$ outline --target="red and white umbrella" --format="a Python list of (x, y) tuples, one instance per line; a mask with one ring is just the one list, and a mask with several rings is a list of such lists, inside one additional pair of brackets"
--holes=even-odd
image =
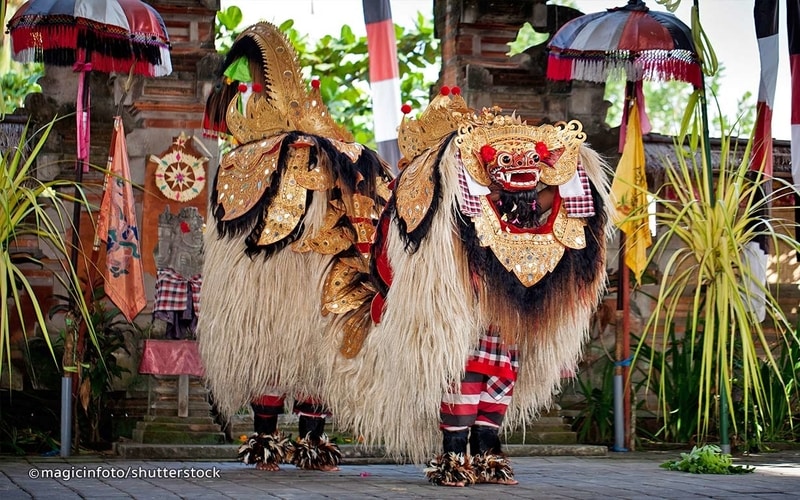
[(77, 63), (91, 63), (93, 71), (130, 73), (132, 67), (135, 74), (155, 77), (168, 75), (172, 70), (169, 53), (170, 45), (167, 30), (162, 18), (154, 8), (140, 0), (30, 0), (21, 6), (8, 22), (7, 29), (11, 39), (13, 58), (21, 62), (38, 62), (61, 66), (71, 66)]
[(622, 75), (628, 81), (654, 80), (659, 81), (674, 80), (685, 81), (698, 88), (702, 81), (701, 69), (690, 28), (676, 16), (668, 12), (652, 11), (640, 0), (629, 0), (627, 5), (577, 17), (563, 25), (547, 45), (549, 52), (547, 70), (547, 77), (552, 80), (579, 80), (603, 83), (611, 76)]

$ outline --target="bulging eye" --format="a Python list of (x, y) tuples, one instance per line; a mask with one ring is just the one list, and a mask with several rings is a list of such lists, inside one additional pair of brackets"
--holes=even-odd
[(511, 154), (506, 152), (499, 152), (497, 156), (497, 165), (503, 167), (507, 166), (511, 166), (513, 162), (513, 158)]

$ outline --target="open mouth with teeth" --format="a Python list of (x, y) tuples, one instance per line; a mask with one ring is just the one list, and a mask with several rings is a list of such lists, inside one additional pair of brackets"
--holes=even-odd
[(494, 169), (490, 172), (490, 176), (494, 181), (502, 186), (504, 190), (511, 191), (526, 191), (535, 189), (539, 183), (540, 175), (540, 168), (516, 168), (514, 169), (499, 167)]

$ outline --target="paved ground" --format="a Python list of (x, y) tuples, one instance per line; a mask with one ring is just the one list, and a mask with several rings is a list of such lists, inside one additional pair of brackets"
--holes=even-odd
[(660, 468), (659, 464), (678, 457), (678, 452), (646, 452), (610, 453), (606, 456), (512, 457), (512, 463), (520, 484), (516, 486), (479, 485), (463, 488), (438, 487), (426, 482), (420, 466), (410, 465), (348, 463), (335, 473), (301, 471), (289, 466), (278, 472), (263, 472), (234, 461), (159, 461), (80, 456), (66, 458), (0, 457), (0, 498), (5, 500), (34, 498), (60, 500), (77, 498), (194, 499), (228, 498), (337, 499), (477, 498), (538, 499), (731, 499), (800, 499), (800, 450), (737, 458), (736, 464), (755, 466), (755, 473), (739, 475), (701, 475), (670, 471)]

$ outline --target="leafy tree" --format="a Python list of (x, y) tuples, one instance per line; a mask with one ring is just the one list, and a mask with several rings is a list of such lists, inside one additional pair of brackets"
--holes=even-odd
[[(7, 113), (12, 113), (17, 109), (23, 106), (26, 95), (42, 91), (37, 81), (45, 73), (42, 63), (20, 63), (12, 60), (10, 38), (6, 33), (0, 42), (0, 81), (0, 118)], [(11, 1), (3, 0), (0, 4), (0, 19), (6, 20), (6, 14), (15, 12), (21, 2), (15, 0)]]
[[(301, 34), (295, 29), (293, 20), (287, 20), (279, 26), (295, 47), (306, 78), (316, 78), (320, 80), (320, 92), (332, 116), (340, 123), (345, 123), (358, 142), (375, 147), (374, 135), (372, 130), (373, 120), (372, 104), (369, 88), (369, 70), (368, 49), (366, 36), (356, 36), (349, 25), (342, 26), (338, 36), (326, 35), (316, 42), (312, 42), (307, 35)], [(434, 37), (432, 20), (418, 13), (414, 26), (408, 29), (395, 24), (402, 101), (411, 105), (412, 109), (421, 110), (427, 103), (433, 82), (425, 71), (438, 66), (440, 59), (438, 42)], [(218, 51), (225, 53), (241, 30), (242, 14), (238, 7), (232, 6), (218, 13), (216, 27), (216, 43)]]
[[(651, 123), (653, 132), (669, 135), (677, 135), (685, 108), (694, 89), (688, 83), (677, 81), (643, 81), (643, 89), (647, 114)], [(736, 116), (732, 117), (721, 113), (719, 109), (709, 108), (709, 117), (710, 135), (719, 137), (724, 129), (727, 134), (749, 136), (755, 121), (755, 103), (751, 92), (747, 92), (739, 98)], [(612, 79), (606, 82), (605, 99), (611, 103), (605, 120), (610, 126), (620, 125), (622, 116), (625, 81), (620, 79)], [(720, 88), (720, 82), (726, 69), (721, 64), (719, 69), (706, 83), (709, 95), (717, 96)]]

